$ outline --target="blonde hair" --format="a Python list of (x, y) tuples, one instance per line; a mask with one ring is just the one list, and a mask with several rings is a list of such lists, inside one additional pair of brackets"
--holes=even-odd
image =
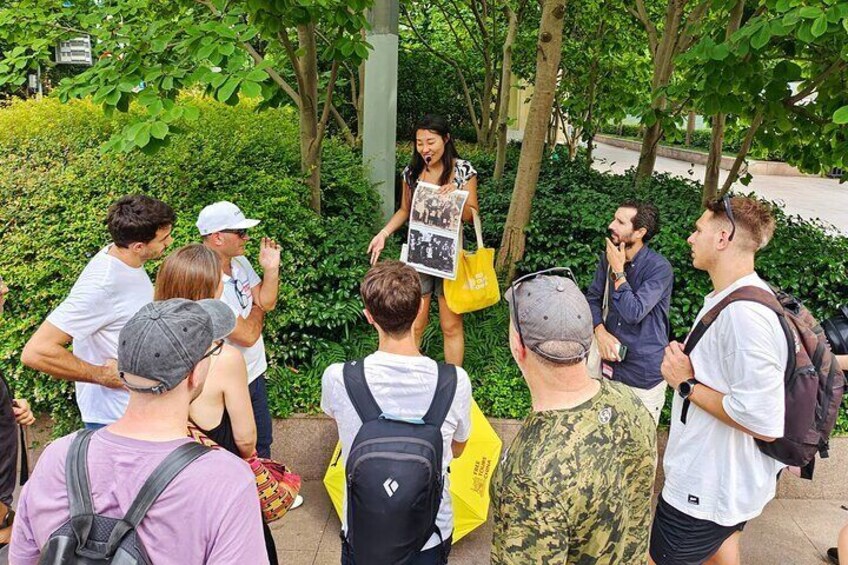
[(155, 295), (154, 300), (165, 300), (173, 298), (183, 298), (191, 300), (197, 300), (214, 298), (221, 280), (221, 266), (219, 258), (215, 252), (200, 244), (190, 244), (176, 250), (167, 257), (157, 273)]

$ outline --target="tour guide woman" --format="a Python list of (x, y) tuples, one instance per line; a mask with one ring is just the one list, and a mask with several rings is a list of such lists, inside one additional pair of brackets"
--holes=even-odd
[[(460, 159), (446, 121), (437, 115), (426, 115), (415, 125), (415, 147), (410, 164), (403, 170), (403, 188), (400, 208), (396, 211), (384, 228), (372, 239), (368, 248), (372, 264), (376, 263), (388, 237), (409, 220), (413, 193), (419, 181), (441, 186), (443, 194), (460, 189), (469, 192), (462, 214), (462, 221), (472, 221), (472, 208), (479, 210), (477, 191), (477, 172), (468, 161)], [(454, 313), (448, 308), (443, 291), (443, 279), (419, 272), (423, 297), (423, 307), (413, 325), (414, 334), (419, 347), (424, 330), (427, 326), (432, 294), (438, 298), (440, 324), (444, 339), (444, 356), (447, 363), (462, 366), (464, 354), (464, 339), (462, 315)]]

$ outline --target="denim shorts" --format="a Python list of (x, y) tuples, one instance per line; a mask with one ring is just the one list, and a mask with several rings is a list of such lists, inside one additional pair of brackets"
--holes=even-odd
[(418, 274), (420, 281), (422, 295), (432, 294), (438, 297), (444, 296), (444, 290), (443, 286), (444, 280), (443, 278), (419, 272)]

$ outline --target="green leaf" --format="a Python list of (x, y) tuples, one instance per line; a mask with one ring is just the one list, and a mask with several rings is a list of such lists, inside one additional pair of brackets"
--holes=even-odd
[(209, 83), (215, 88), (221, 87), (226, 81), (228, 77), (224, 74), (219, 72), (214, 74)]
[(170, 90), (173, 88), (174, 84), (174, 80), (172, 76), (166, 76), (162, 81), (161, 86), (163, 90)]
[(246, 81), (241, 83), (241, 91), (246, 97), (251, 98), (255, 98), (261, 96), (261, 85), (255, 82), (250, 81)]
[(711, 59), (720, 61), (726, 59), (730, 53), (729, 48), (725, 43), (718, 45), (712, 50)]
[(155, 53), (160, 53), (164, 51), (167, 47), (167, 40), (159, 38), (160, 39), (155, 39), (151, 41), (151, 50)]
[(195, 106), (184, 106), (183, 109), (183, 115), (187, 121), (195, 121), (199, 118), (200, 112), (199, 108)]
[(840, 125), (848, 124), (848, 104), (838, 109), (833, 115), (833, 122)]
[(362, 59), (367, 59), (369, 54), (367, 47), (361, 43), (355, 43), (355, 53)]
[(233, 44), (224, 44), (219, 46), (218, 50), (222, 55), (227, 56), (231, 55), (235, 50), (235, 48)]
[(217, 100), (221, 102), (225, 102), (235, 93), (238, 88), (240, 83), (240, 79), (236, 77), (230, 77), (218, 90), (216, 96)]
[(214, 43), (210, 43), (210, 44), (200, 48), (197, 52), (196, 57), (201, 60), (208, 59), (209, 57), (216, 48), (217, 47)]
[(253, 69), (245, 78), (245, 80), (255, 82), (263, 82), (268, 76), (265, 70), (259, 69)]
[(823, 12), (821, 8), (814, 6), (805, 6), (800, 9), (799, 13), (802, 18), (809, 19), (816, 19), (823, 15)]
[(111, 106), (117, 105), (120, 100), (123, 93), (119, 90), (116, 89), (104, 99), (105, 103)]
[(142, 126), (136, 135), (134, 136), (133, 140), (137, 147), (143, 147), (147, 145), (150, 141), (150, 124), (146, 123), (142, 123)]
[(817, 38), (822, 36), (827, 30), (828, 24), (826, 16), (822, 15), (814, 21), (811, 30), (812, 35)]
[(157, 139), (164, 139), (167, 135), (169, 131), (169, 128), (167, 124), (161, 121), (155, 121), (151, 126), (150, 131), (150, 135)]
[(790, 0), (778, 0), (778, 1), (775, 8), (779, 12), (786, 12), (790, 7)]
[(768, 26), (764, 26), (751, 38), (751, 46), (756, 49), (759, 49), (765, 46), (768, 42), (771, 36), (770, 30)]

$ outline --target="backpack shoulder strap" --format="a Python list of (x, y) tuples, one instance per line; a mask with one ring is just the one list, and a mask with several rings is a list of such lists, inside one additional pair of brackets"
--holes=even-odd
[(94, 514), (88, 475), (87, 459), (88, 449), (94, 430), (83, 429), (76, 435), (69, 449), (65, 469), (67, 493), (68, 493), (71, 518)]
[(771, 309), (780, 317), (784, 315), (782, 306), (774, 294), (762, 288), (748, 285), (741, 287), (733, 291), (707, 312), (694, 327), (687, 337), (683, 353), (689, 355), (706, 331), (715, 321), (721, 312), (732, 303), (740, 301), (747, 301), (759, 303)]
[(346, 362), (343, 369), (343, 379), (346, 391), (353, 405), (363, 424), (370, 421), (375, 420), (382, 414), (382, 410), (374, 398), (366, 382), (364, 367), (364, 359), (357, 360)]
[[(763, 288), (747, 285), (733, 291), (707, 312), (698, 322), (687, 337), (684, 347), (684, 353), (688, 356), (709, 328), (715, 321), (723, 310), (732, 303), (740, 301), (748, 301), (761, 304), (769, 308), (776, 313), (785, 334), (788, 330), (785, 320), (783, 308), (776, 296)], [(683, 402), (680, 419), (684, 425), (686, 422), (691, 401), (687, 398)]]
[(438, 379), (436, 388), (433, 399), (429, 408), (423, 419), (425, 423), (436, 426), (440, 428), (446, 418), (455, 397), (457, 386), (457, 376), (456, 367), (450, 364), (438, 363)]

